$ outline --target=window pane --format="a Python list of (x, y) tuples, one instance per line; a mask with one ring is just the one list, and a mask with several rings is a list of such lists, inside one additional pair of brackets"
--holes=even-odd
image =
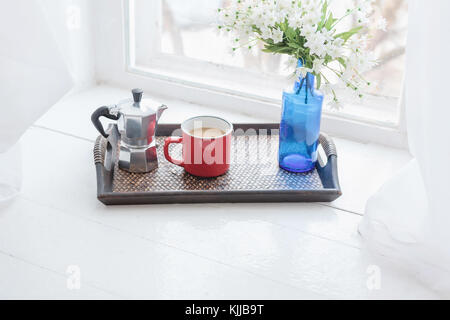
[(232, 53), (231, 48), (232, 44), (232, 40), (223, 35), (219, 35), (216, 28), (217, 20), (217, 9), (229, 5), (230, 1), (226, 0), (162, 0), (163, 10), (162, 53), (172, 54), (219, 64), (266, 72), (273, 74), (288, 74), (287, 70), (282, 67), (283, 63), (287, 58), (283, 56), (276, 56), (255, 50), (247, 55), (240, 51)]
[[(285, 63), (288, 57), (281, 55), (274, 55), (263, 53), (255, 47), (251, 52), (243, 53), (239, 51), (235, 54), (231, 54), (231, 40), (224, 35), (219, 35), (216, 28), (217, 20), (217, 8), (230, 5), (230, 0), (160, 0), (160, 27), (157, 47), (161, 55), (186, 58), (192, 61), (200, 61), (238, 68), (236, 72), (250, 72), (276, 78), (273, 92), (278, 92), (293, 80), (287, 78), (293, 71), (286, 68)], [(397, 123), (398, 99), (402, 93), (407, 27), (407, 0), (376, 0), (374, 4), (375, 10), (373, 14), (376, 21), (377, 16), (384, 16), (388, 23), (388, 32), (378, 31), (375, 25), (366, 35), (371, 38), (371, 48), (379, 61), (379, 65), (364, 76), (375, 85), (371, 88), (370, 94), (383, 97), (383, 106), (377, 107), (379, 103), (371, 98), (362, 103), (343, 99), (347, 107), (342, 112), (383, 122)], [(333, 10), (344, 13), (347, 8), (353, 5), (356, 0), (341, 0), (332, 2)], [(136, 0), (135, 19), (148, 19), (143, 5), (144, 1)], [(350, 28), (356, 23), (349, 18), (343, 21), (342, 27)], [(155, 39), (150, 36), (144, 39), (140, 36), (139, 41), (150, 42)], [(285, 82), (279, 80), (282, 75)], [(136, 52), (140, 51), (137, 46)]]

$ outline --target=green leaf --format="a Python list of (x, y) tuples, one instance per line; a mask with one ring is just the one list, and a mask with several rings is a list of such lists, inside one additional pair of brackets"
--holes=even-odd
[(318, 30), (320, 30), (325, 26), (327, 18), (328, 5), (328, 1), (326, 0), (323, 2), (322, 9), (322, 13), (321, 20), (318, 26)]
[(317, 80), (317, 89), (320, 89), (322, 80), (322, 75), (320, 74), (316, 76)]
[(303, 49), (303, 46), (301, 46), (298, 44), (293, 42), (289, 42), (288, 45), (289, 47), (299, 49)]
[(290, 40), (293, 41), (295, 41), (297, 35), (296, 31), (292, 28), (291, 27), (287, 27), (284, 32), (285, 32), (286, 37)]
[(329, 1), (325, 0), (322, 7), (322, 20), (323, 22), (326, 18), (328, 9), (328, 2)]
[(286, 54), (292, 54), (294, 52), (292, 48), (286, 47), (282, 47), (284, 48), (278, 48), (275, 52), (275, 53)]
[(329, 31), (333, 28), (332, 27), (337, 20), (333, 18), (333, 14), (331, 12), (330, 15), (327, 21), (326, 22), (324, 27)]
[(345, 60), (341, 57), (337, 59), (340, 64), (345, 68), (347, 67), (346, 64)]
[(281, 44), (273, 44), (275, 45), (266, 44), (265, 48), (261, 51), (268, 53), (288, 54), (293, 55), (295, 54), (296, 50), (295, 48), (292, 48), (283, 43), (279, 43)]
[(347, 32), (341, 33), (335, 36), (335, 38), (340, 38), (344, 40), (344, 41), (348, 41), (352, 36), (356, 34), (363, 29), (363, 26), (358, 26), (360, 27), (356, 27)]

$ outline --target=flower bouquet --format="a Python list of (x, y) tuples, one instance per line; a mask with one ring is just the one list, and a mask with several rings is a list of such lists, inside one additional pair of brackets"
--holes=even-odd
[[(368, 42), (367, 29), (374, 24), (370, 19), (373, 9), (374, 0), (355, 0), (354, 5), (340, 15), (333, 11), (332, 0), (232, 0), (230, 6), (219, 9), (220, 23), (218, 28), (232, 35), (233, 43), (232, 50), (249, 49), (262, 42), (264, 52), (289, 56), (297, 77), (293, 90), (284, 92), (283, 97), (283, 108), (280, 132), (280, 166), (288, 171), (305, 172), (314, 169), (317, 159), (318, 138), (320, 133), (320, 123), (324, 94), (332, 94), (331, 107), (337, 108), (341, 106), (336, 87), (343, 87), (357, 97), (362, 99), (364, 91), (372, 84), (362, 76), (377, 63), (372, 53), (366, 50)], [(386, 21), (382, 17), (377, 23), (380, 29), (386, 29)], [(345, 29), (349, 18), (354, 22), (350, 29)]]

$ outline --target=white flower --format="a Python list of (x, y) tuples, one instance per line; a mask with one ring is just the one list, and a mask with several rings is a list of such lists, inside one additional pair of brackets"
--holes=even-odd
[(330, 110), (334, 111), (338, 111), (342, 109), (343, 107), (339, 100), (335, 99), (334, 98), (331, 102), (330, 101), (328, 105), (330, 109)]
[(312, 55), (316, 55), (320, 57), (324, 57), (326, 54), (326, 46), (325, 48), (326, 37), (320, 32), (318, 32), (306, 37), (307, 41), (304, 46), (310, 48), (310, 51)]
[(320, 90), (321, 90), (323, 94), (328, 95), (332, 93), (333, 92), (333, 88), (331, 84), (329, 83), (325, 83), (325, 84), (321, 86)]
[(271, 39), (272, 39), (273, 36), (272, 31), (270, 28), (266, 27), (262, 27), (261, 30), (261, 38), (266, 40)]
[(298, 59), (297, 59), (294, 57), (290, 56), (287, 60), (285, 64), (286, 71), (287, 70), (293, 70), (297, 68), (298, 63)]
[(310, 24), (304, 24), (301, 30), (301, 35), (305, 37), (307, 37), (312, 35), (317, 31), (317, 27)]
[(315, 61), (314, 59), (313, 65), (313, 69), (312, 69), (315, 74), (320, 74), (323, 67), (324, 61), (324, 59), (316, 59)]
[(276, 29), (272, 31), (272, 37), (273, 41), (275, 44), (278, 43), (283, 42), (283, 38), (284, 34), (283, 31), (279, 30), (280, 29)]
[(297, 13), (292, 13), (288, 15), (288, 21), (289, 27), (293, 28), (294, 30), (302, 27), (303, 25), (303, 18), (301, 14)]

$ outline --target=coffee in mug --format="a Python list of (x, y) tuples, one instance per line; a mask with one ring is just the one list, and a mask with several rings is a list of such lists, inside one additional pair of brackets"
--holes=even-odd
[(210, 138), (212, 139), (220, 137), (224, 135), (225, 135), (225, 131), (222, 130), (218, 128), (215, 128), (204, 127), (200, 128), (195, 128), (189, 132), (191, 135), (196, 137), (205, 138)]

